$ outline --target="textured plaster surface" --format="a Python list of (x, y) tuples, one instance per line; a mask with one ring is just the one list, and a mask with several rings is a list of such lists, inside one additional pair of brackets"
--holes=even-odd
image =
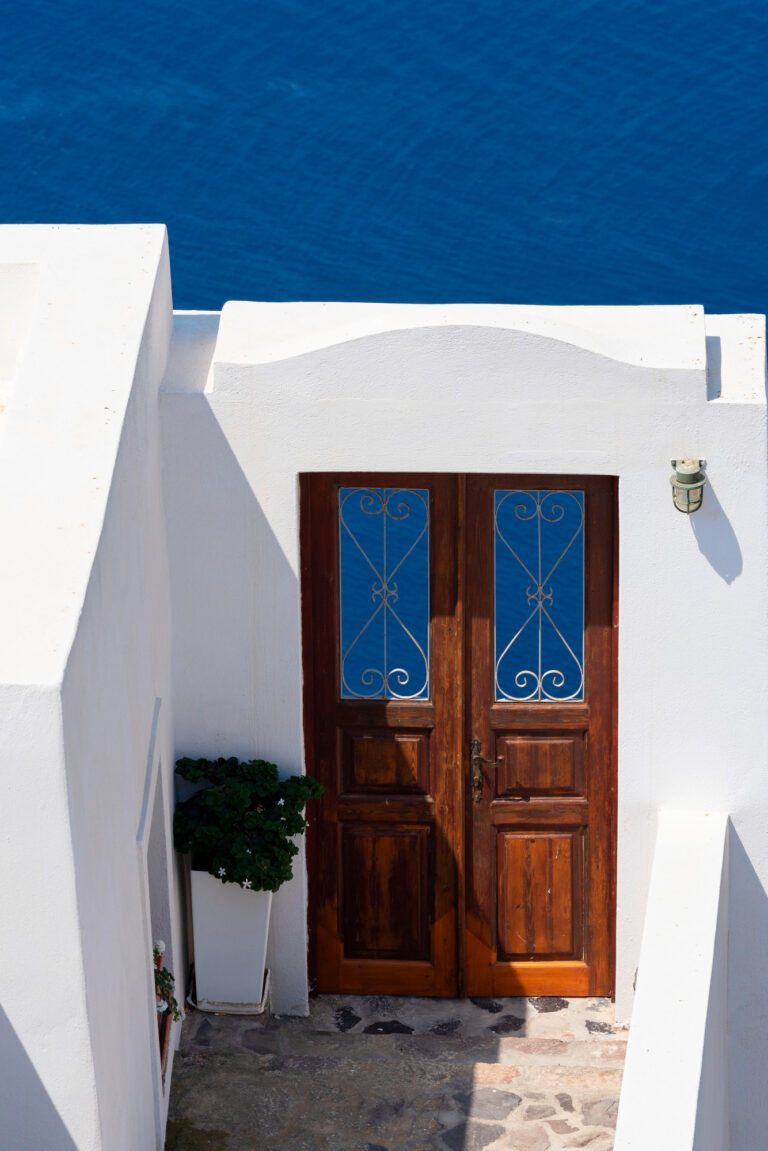
[(9, 403), (19, 366), (19, 360), (27, 341), (34, 313), (39, 273), (39, 267), (34, 263), (13, 263), (4, 259), (0, 247), (0, 430)]

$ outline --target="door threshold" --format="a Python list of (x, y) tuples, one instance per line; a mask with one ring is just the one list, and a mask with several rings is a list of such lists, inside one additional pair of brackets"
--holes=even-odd
[(317, 1032), (357, 1035), (431, 1035), (449, 1038), (508, 1038), (580, 1041), (626, 1040), (626, 1030), (614, 1024), (614, 1004), (608, 997), (473, 997), (464, 999), (379, 995), (358, 995), (321, 993), (311, 999), (310, 1016), (305, 1025)]

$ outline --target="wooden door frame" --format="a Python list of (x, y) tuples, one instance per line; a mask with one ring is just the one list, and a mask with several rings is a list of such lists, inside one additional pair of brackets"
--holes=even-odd
[[(613, 526), (612, 555), (613, 573), (611, 669), (611, 760), (609, 767), (611, 817), (610, 822), (609, 881), (611, 910), (609, 958), (611, 997), (615, 999), (616, 961), (618, 799), (618, 731), (619, 503), (618, 476), (613, 478)], [(302, 688), (304, 752), (305, 770), (312, 775), (315, 758), (315, 728), (316, 714), (313, 649), (314, 627), (313, 615), (312, 566), (310, 551), (310, 518), (307, 514), (311, 476), (318, 473), (299, 473), (298, 478), (300, 565), (300, 598), (303, 683)], [(318, 965), (317, 938), (315, 923), (319, 894), (319, 840), (316, 816), (310, 804), (307, 814), (306, 851), (308, 887), (307, 921), (309, 993), (316, 993)], [(459, 813), (457, 832), (461, 840), (457, 845), (457, 936), (458, 996), (466, 996), (466, 967), (465, 944), (466, 913), (465, 836), (466, 812), (462, 809)], [(457, 481), (458, 601), (457, 611), (463, 615), (466, 572), (465, 523), (465, 473), (438, 473), (455, 476)], [(469, 738), (466, 734), (466, 633), (460, 646), (460, 669), (464, 686), (460, 719), (465, 745)], [(369, 473), (348, 473), (338, 470), (331, 474), (351, 480)], [(399, 472), (377, 472), (376, 476), (396, 478)], [(559, 478), (557, 472), (541, 473), (541, 479)], [(462, 746), (462, 777), (465, 769), (466, 748)], [(482, 473), (502, 476), (514, 473)], [(467, 799), (462, 789), (463, 803)]]
[[(299, 591), (301, 626), (302, 699), (304, 767), (306, 773), (312, 775), (315, 761), (315, 727), (314, 662), (312, 658), (314, 630), (313, 623), (312, 566), (310, 556), (310, 524), (308, 512), (310, 473), (300, 473), (297, 478), (298, 489), (299, 559)], [(307, 916), (307, 969), (309, 995), (316, 994), (318, 961), (315, 922), (315, 909), (317, 905), (317, 869), (318, 847), (317, 819), (313, 804), (309, 804), (305, 812), (306, 823), (305, 842), (308, 895), (306, 912)]]

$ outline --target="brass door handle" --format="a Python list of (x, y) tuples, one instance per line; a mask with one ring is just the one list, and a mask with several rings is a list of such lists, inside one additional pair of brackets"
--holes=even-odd
[(473, 738), (470, 742), (470, 783), (473, 803), (479, 803), (482, 797), (483, 783), (483, 768), (494, 769), (496, 765), (494, 761), (487, 760), (480, 754), (481, 744), (479, 739)]

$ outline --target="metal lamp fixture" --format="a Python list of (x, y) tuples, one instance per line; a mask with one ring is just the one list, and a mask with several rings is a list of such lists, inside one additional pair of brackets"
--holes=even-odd
[(674, 505), (677, 510), (685, 514), (692, 514), (700, 508), (703, 500), (703, 491), (707, 481), (703, 471), (706, 464), (705, 460), (685, 457), (678, 459), (672, 459), (671, 463), (675, 470), (674, 474), (670, 477)]

